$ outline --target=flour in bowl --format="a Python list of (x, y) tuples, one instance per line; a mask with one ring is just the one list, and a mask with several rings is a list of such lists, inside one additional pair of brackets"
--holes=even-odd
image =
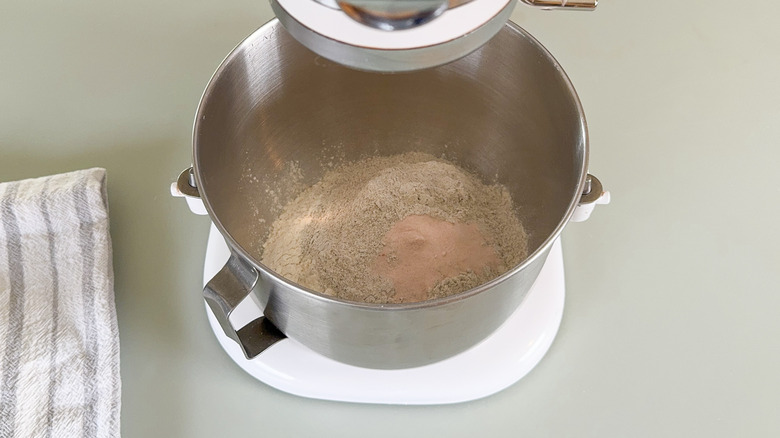
[(516, 213), (508, 190), (500, 184), (484, 184), (478, 177), (447, 161), (428, 154), (414, 152), (387, 157), (373, 157), (342, 165), (326, 172), (322, 179), (285, 206), (280, 216), (273, 224), (263, 247), (262, 262), (276, 272), (291, 281), (316, 291), (350, 301), (373, 303), (408, 303), (444, 297), (465, 291), (491, 280), (520, 263), (527, 256), (527, 236)]

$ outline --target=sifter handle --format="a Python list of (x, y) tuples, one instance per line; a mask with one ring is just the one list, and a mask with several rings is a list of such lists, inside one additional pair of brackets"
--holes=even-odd
[(581, 10), (585, 11), (590, 10), (594, 10), (598, 4), (598, 0), (522, 0), (525, 4), (546, 9), (558, 9)]

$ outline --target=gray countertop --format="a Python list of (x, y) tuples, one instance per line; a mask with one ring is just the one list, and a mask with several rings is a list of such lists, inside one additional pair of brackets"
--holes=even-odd
[(734, 1), (603, 1), (595, 13), (543, 12), (518, 5), (512, 18), (538, 38), (559, 60), (577, 88), (588, 118), (591, 144), (590, 169), (612, 193), (612, 205), (597, 208), (589, 222), (569, 225), (564, 233), (567, 294), (562, 327), (548, 354), (528, 376), (504, 391), (485, 399), (456, 405), (415, 407), (350, 404), (304, 399), (272, 389), (246, 375), (222, 351), (208, 326), (199, 292), (209, 219), (191, 214), (182, 201), (170, 198), (168, 185), (190, 161), (192, 120), (199, 97), (214, 69), (235, 44), (273, 16), (265, 0), (247, 1), (18, 2), (0, 2), (0, 180), (12, 180), (95, 166), (107, 168), (121, 351), (123, 436), (128, 437), (174, 436), (337, 436), (341, 437), (460, 436), (645, 436), (780, 437), (780, 234), (776, 225), (780, 214), (780, 41), (780, 2), (760, 1), (745, 7)]

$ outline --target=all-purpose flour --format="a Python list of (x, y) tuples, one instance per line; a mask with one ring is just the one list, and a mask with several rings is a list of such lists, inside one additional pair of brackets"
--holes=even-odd
[(264, 245), (262, 262), (287, 279), (314, 290), (350, 301), (378, 303), (397, 303), (427, 300), (462, 292), (492, 279), (520, 263), (527, 254), (527, 238), (506, 188), (498, 184), (485, 185), (478, 177), (447, 161), (422, 153), (407, 153), (389, 157), (374, 157), (343, 165), (327, 172), (319, 182), (305, 190), (285, 207), (273, 225)]

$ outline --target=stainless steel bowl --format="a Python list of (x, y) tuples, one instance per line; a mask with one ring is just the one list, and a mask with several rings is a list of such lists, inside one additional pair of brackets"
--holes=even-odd
[[(391, 75), (354, 71), (321, 58), (298, 43), (274, 20), (253, 33), (230, 53), (213, 76), (202, 97), (194, 126), (194, 182), (211, 218), (234, 253), (224, 269), (204, 288), (205, 297), (228, 335), (241, 344), (248, 357), (257, 354), (274, 341), (274, 327), (318, 353), (349, 364), (375, 368), (406, 368), (435, 362), (470, 348), (498, 328), (521, 302), (537, 276), (550, 249), (580, 201), (586, 175), (588, 144), (585, 119), (575, 91), (559, 64), (531, 35), (510, 22), (486, 45), (460, 60), (434, 69)], [(530, 237), (530, 255), (524, 262), (488, 284), (451, 297), (419, 303), (392, 305), (364, 304), (335, 299), (294, 284), (260, 263), (262, 242), (284, 203), (298, 193), (291, 181), (290, 163), (296, 162), (305, 184), (315, 183), (328, 168), (322, 163), (331, 159), (352, 160), (375, 154), (388, 155), (418, 150), (451, 159), (491, 181), (496, 179), (509, 189)], [(236, 332), (227, 319), (231, 310), (250, 291), (264, 308), (265, 318)]]

